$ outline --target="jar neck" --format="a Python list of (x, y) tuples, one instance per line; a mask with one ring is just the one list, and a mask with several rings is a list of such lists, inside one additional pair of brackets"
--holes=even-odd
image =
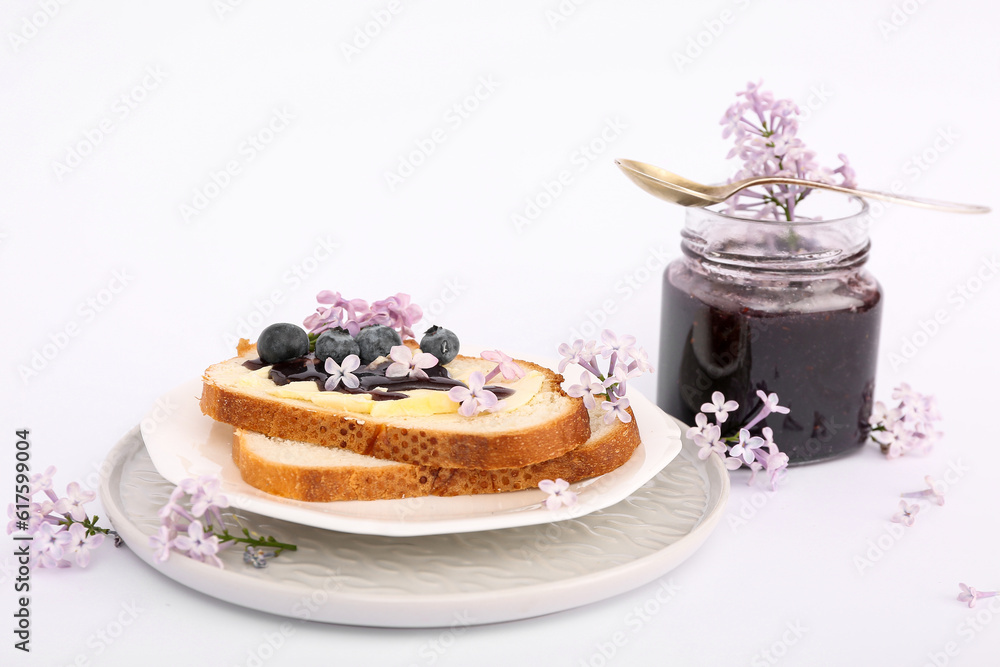
[(711, 210), (692, 208), (687, 209), (685, 226), (682, 232), (681, 248), (685, 255), (701, 264), (709, 271), (725, 273), (800, 274), (824, 274), (859, 268), (867, 261), (870, 245), (867, 229), (867, 207), (862, 200), (855, 200), (857, 211), (852, 215), (832, 219), (783, 222), (742, 218)]

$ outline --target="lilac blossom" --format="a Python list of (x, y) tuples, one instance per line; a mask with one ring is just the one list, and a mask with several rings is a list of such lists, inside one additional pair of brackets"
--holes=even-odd
[(196, 479), (190, 478), (181, 481), (179, 488), (190, 496), (191, 512), (192, 517), (211, 517), (219, 526), (223, 523), (220, 510), (230, 506), (227, 497), (220, 493), (221, 479), (215, 475), (204, 475)]
[(567, 394), (576, 398), (582, 397), (585, 407), (589, 410), (593, 410), (596, 406), (596, 397), (605, 394), (606, 389), (603, 384), (597, 383), (592, 381), (592, 375), (587, 371), (583, 371), (580, 377), (580, 384), (572, 385), (566, 389)]
[(722, 423), (726, 421), (730, 412), (738, 409), (739, 405), (736, 401), (732, 400), (727, 401), (721, 392), (716, 391), (711, 395), (712, 403), (704, 403), (701, 407), (702, 412), (709, 413), (713, 413), (718, 423)]
[(870, 437), (888, 458), (896, 458), (908, 453), (927, 454), (943, 434), (935, 427), (941, 417), (934, 397), (923, 395), (912, 390), (908, 384), (903, 383), (894, 389), (892, 397), (900, 402), (894, 407), (888, 407), (880, 401), (875, 403), (869, 422), (872, 429)]
[(173, 548), (185, 553), (194, 560), (211, 564), (220, 568), (224, 567), (217, 555), (220, 549), (219, 538), (215, 535), (210, 533), (206, 534), (201, 523), (194, 521), (189, 524), (186, 534), (179, 534), (173, 541)]
[(155, 535), (150, 536), (149, 541), (149, 546), (155, 550), (155, 560), (162, 563), (168, 561), (170, 552), (173, 547), (173, 541), (176, 536), (176, 531), (170, 525), (162, 524)]
[(900, 523), (907, 527), (912, 527), (915, 521), (916, 514), (920, 511), (920, 506), (916, 504), (909, 504), (904, 500), (899, 501), (899, 511), (891, 517), (892, 522)]
[(549, 495), (545, 502), (547, 508), (552, 511), (557, 509), (562, 506), (569, 507), (573, 506), (579, 501), (576, 493), (568, 490), (570, 485), (567, 481), (558, 477), (555, 481), (547, 479), (539, 481), (538, 488)]
[(35, 565), (45, 568), (60, 567), (67, 567), (71, 564), (63, 559), (65, 546), (73, 539), (64, 526), (46, 522), (41, 524), (34, 537), (34, 543)]
[(963, 583), (959, 583), (960, 592), (957, 598), (960, 602), (967, 603), (969, 608), (974, 608), (978, 599), (992, 597), (1000, 595), (1000, 591), (980, 591)]
[(592, 372), (594, 368), (593, 364), (597, 355), (596, 344), (595, 340), (586, 342), (581, 339), (577, 339), (572, 345), (564, 343), (559, 345), (558, 350), (559, 354), (563, 356), (559, 363), (558, 370), (562, 374), (569, 363), (577, 364), (583, 366)]
[(453, 402), (460, 403), (458, 413), (466, 417), (472, 417), (482, 411), (495, 411), (503, 408), (504, 402), (499, 401), (495, 393), (484, 388), (485, 380), (484, 375), (479, 371), (474, 371), (469, 378), (466, 386), (458, 386), (450, 388), (448, 395)]
[(726, 452), (726, 446), (721, 437), (721, 428), (716, 424), (712, 424), (707, 426), (700, 432), (694, 434), (693, 441), (699, 448), (698, 455), (699, 459), (706, 460), (713, 453), (724, 456)]
[(79, 567), (85, 567), (89, 564), (90, 556), (90, 551), (97, 548), (103, 543), (105, 536), (99, 533), (88, 536), (86, 527), (80, 523), (73, 523), (66, 531), (69, 537), (63, 545), (63, 552), (64, 556), (73, 558)]
[(346, 356), (339, 365), (332, 357), (328, 357), (324, 363), (324, 369), (329, 375), (325, 383), (324, 388), (328, 391), (334, 391), (341, 382), (345, 387), (353, 389), (358, 387), (360, 383), (359, 379), (352, 373), (360, 367), (360, 359), (358, 355), (351, 354)]
[(928, 475), (924, 479), (929, 488), (921, 491), (905, 493), (901, 494), (900, 498), (927, 498), (939, 506), (943, 506), (945, 502), (944, 494), (940, 484), (935, 481), (932, 477)]
[(430, 353), (420, 352), (414, 354), (410, 348), (404, 345), (398, 345), (391, 348), (389, 358), (394, 362), (386, 368), (385, 375), (390, 378), (403, 377), (408, 377), (416, 379), (426, 379), (428, 376), (424, 369), (432, 368), (438, 364), (438, 358)]
[(744, 428), (739, 430), (737, 443), (732, 446), (730, 450), (731, 457), (741, 457), (748, 466), (755, 460), (755, 455), (754, 450), (764, 447), (764, 441), (761, 437), (755, 436), (751, 437), (748, 429)]
[(704, 431), (708, 424), (707, 416), (704, 413), (698, 412), (695, 417), (695, 426), (688, 429), (686, 433), (686, 437), (693, 440), (696, 435), (704, 433)]
[[(771, 92), (760, 90), (760, 82), (748, 83), (746, 90), (737, 93), (738, 100), (727, 109), (720, 123), (724, 126), (722, 138), (733, 137), (734, 145), (726, 158), (738, 157), (742, 162), (742, 167), (729, 182), (760, 176), (784, 176), (856, 188), (855, 172), (843, 154), (838, 155), (841, 165), (835, 169), (819, 167), (814, 155), (797, 136), (799, 108), (790, 99), (776, 100)], [(790, 185), (768, 185), (741, 191), (728, 200), (730, 213), (747, 212), (757, 219), (796, 220), (795, 207), (812, 192), (812, 188)]]
[(485, 351), (480, 355), (483, 359), (497, 363), (497, 365), (485, 378), (486, 382), (490, 381), (498, 374), (502, 374), (503, 378), (508, 381), (523, 378), (526, 374), (524, 370), (508, 355), (499, 350)]
[(357, 336), (361, 328), (374, 325), (384, 325), (398, 330), (403, 337), (414, 337), (412, 326), (424, 316), (419, 306), (410, 303), (410, 296), (402, 292), (370, 304), (361, 299), (345, 299), (340, 293), (326, 290), (317, 293), (317, 300), (321, 305), (316, 312), (305, 319), (304, 325), (311, 333), (317, 335), (329, 329), (338, 328), (345, 328), (351, 336)]
[(606, 411), (604, 418), (605, 424), (611, 424), (616, 418), (624, 423), (628, 423), (632, 421), (632, 416), (628, 409), (630, 405), (628, 397), (619, 397), (612, 400), (603, 401), (601, 404), (602, 409)]
[(54, 511), (58, 513), (71, 516), (76, 521), (83, 522), (87, 517), (87, 512), (82, 505), (96, 499), (96, 493), (89, 491), (84, 491), (77, 482), (71, 482), (67, 487), (67, 497), (57, 500), (54, 507)]

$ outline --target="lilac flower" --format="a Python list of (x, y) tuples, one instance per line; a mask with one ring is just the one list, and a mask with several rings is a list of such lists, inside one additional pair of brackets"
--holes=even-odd
[(73, 539), (63, 526), (46, 522), (40, 525), (39, 529), (34, 537), (35, 566), (46, 568), (59, 567), (69, 567), (69, 563), (63, 559), (65, 545)]
[(730, 452), (731, 456), (742, 458), (745, 463), (749, 466), (755, 459), (755, 455), (754, 450), (764, 447), (764, 440), (757, 436), (751, 437), (749, 431), (745, 428), (739, 430), (739, 439), (737, 443), (731, 447)]
[(565, 343), (559, 345), (557, 350), (564, 358), (559, 361), (558, 372), (563, 373), (567, 365), (571, 363), (580, 364), (592, 364), (596, 356), (595, 343), (592, 341), (585, 343), (582, 339), (578, 339), (570, 345)]
[(693, 440), (695, 435), (703, 433), (708, 423), (706, 415), (700, 412), (695, 415), (695, 426), (688, 429), (686, 433), (686, 437)]
[(567, 394), (573, 397), (583, 397), (584, 406), (589, 410), (596, 408), (596, 397), (605, 393), (605, 388), (603, 384), (592, 382), (592, 376), (587, 370), (581, 373), (580, 384), (572, 385), (566, 389)]
[(76, 521), (83, 521), (87, 518), (87, 514), (86, 510), (83, 506), (84, 503), (92, 501), (96, 498), (96, 493), (89, 491), (84, 491), (77, 482), (71, 482), (67, 487), (67, 497), (59, 499), (55, 504), (54, 510), (58, 513), (71, 516)]
[(67, 531), (69, 538), (63, 546), (63, 552), (66, 557), (73, 557), (79, 567), (85, 567), (89, 564), (90, 558), (90, 551), (97, 548), (103, 543), (105, 536), (99, 533), (88, 537), (86, 528), (81, 523), (75, 523), (70, 525)]
[(261, 547), (255, 547), (251, 545), (247, 545), (244, 551), (243, 558), (244, 562), (258, 569), (266, 567), (268, 558), (272, 558), (277, 555), (274, 550)]
[(644, 373), (650, 373), (654, 370), (648, 360), (648, 355), (644, 348), (633, 346), (631, 350), (631, 357), (638, 370)]
[[(855, 187), (855, 174), (844, 155), (838, 155), (841, 165), (836, 169), (821, 168), (815, 161), (815, 156), (797, 136), (799, 108), (790, 100), (775, 100), (771, 92), (761, 91), (759, 83), (749, 83), (746, 90), (737, 93), (738, 100), (725, 113), (720, 123), (723, 127), (723, 138), (734, 137), (734, 146), (726, 158), (739, 157), (744, 164), (730, 182), (756, 176), (773, 175), (788, 176), (834, 184), (838, 182), (845, 187)], [(745, 190), (729, 199), (729, 213), (740, 211), (751, 212), (757, 219), (795, 220), (795, 208), (813, 189), (800, 186), (779, 185)]]
[(620, 340), (613, 331), (607, 329), (602, 331), (601, 337), (605, 344), (600, 349), (600, 353), (605, 359), (615, 354), (621, 357), (631, 356), (632, 349), (636, 342), (635, 336), (629, 335), (623, 335)]
[(511, 357), (499, 350), (485, 351), (480, 355), (483, 359), (497, 363), (497, 367), (486, 376), (487, 382), (500, 372), (505, 380), (514, 380), (525, 377), (526, 373)]
[(773, 430), (766, 426), (762, 431), (763, 437), (763, 447), (754, 450), (756, 461), (767, 473), (772, 491), (776, 489), (777, 483), (786, 470), (790, 459), (787, 454), (780, 452), (777, 446), (773, 441)]
[(567, 481), (561, 478), (558, 478), (554, 481), (547, 479), (539, 481), (538, 488), (549, 495), (545, 503), (548, 509), (553, 511), (562, 506), (570, 507), (576, 504), (578, 500), (576, 493), (568, 490), (570, 485)]
[(327, 391), (333, 391), (342, 381), (344, 386), (353, 389), (358, 387), (360, 383), (359, 379), (352, 373), (360, 367), (360, 358), (356, 354), (351, 354), (346, 356), (341, 364), (338, 364), (332, 357), (328, 357), (324, 364), (324, 369), (329, 375), (324, 386)]
[(718, 424), (726, 421), (730, 412), (738, 409), (739, 405), (736, 401), (732, 400), (727, 401), (721, 392), (716, 391), (711, 395), (712, 403), (704, 403), (701, 407), (701, 411), (707, 413), (714, 413)]
[(55, 466), (50, 466), (42, 473), (33, 475), (30, 479), (30, 494), (32, 495), (36, 493), (52, 489), (53, 478), (56, 471)]
[(169, 559), (170, 552), (173, 546), (173, 541), (176, 536), (176, 531), (167, 525), (161, 525), (157, 533), (149, 537), (149, 546), (155, 550), (155, 560), (162, 563)]
[(899, 504), (899, 512), (893, 515), (891, 520), (896, 523), (900, 523), (910, 528), (915, 522), (915, 515), (920, 511), (920, 506), (915, 504), (911, 505), (904, 500), (901, 500)]
[(391, 348), (389, 358), (394, 362), (386, 368), (385, 377), (408, 377), (418, 379), (425, 379), (429, 376), (423, 369), (435, 367), (438, 363), (438, 358), (429, 353), (421, 352), (414, 354), (410, 348), (404, 345), (398, 345)]
[(959, 583), (960, 593), (957, 598), (960, 602), (967, 603), (969, 608), (974, 608), (978, 599), (997, 596), (1000, 591), (980, 591), (963, 583)]
[(749, 422), (747, 423), (746, 428), (752, 428), (761, 421), (772, 413), (786, 414), (790, 412), (790, 409), (779, 405), (779, 396), (775, 393), (767, 394), (759, 389), (756, 393), (763, 403), (759, 413)]
[(491, 391), (484, 388), (485, 379), (481, 371), (474, 371), (469, 378), (467, 387), (460, 386), (452, 387), (447, 394), (451, 400), (461, 404), (457, 412), (466, 417), (471, 417), (482, 411), (494, 411), (503, 408), (503, 401), (499, 401), (496, 395)]
[(408, 294), (398, 293), (383, 300), (374, 302), (371, 307), (371, 311), (376, 318), (385, 319), (385, 322), (379, 322), (398, 330), (404, 338), (414, 338), (414, 333), (411, 326), (420, 321), (423, 316), (422, 310), (418, 305), (410, 303), (411, 298)]
[(726, 447), (724, 443), (721, 439), (721, 430), (718, 425), (714, 424), (705, 427), (702, 432), (694, 434), (693, 441), (699, 448), (698, 457), (702, 460), (706, 460), (713, 452), (723, 457), (726, 452)]
[(907, 384), (903, 383), (893, 391), (893, 397), (901, 401), (895, 408), (889, 409), (881, 402), (875, 403), (869, 422), (872, 428), (871, 435), (872, 440), (877, 443), (888, 458), (895, 458), (908, 453), (926, 454), (940, 438), (942, 434), (936, 428), (936, 423), (940, 418), (934, 397), (922, 395), (912, 390)]
[(619, 362), (611, 375), (603, 383), (609, 390), (617, 396), (624, 396), (626, 391), (627, 384), (627, 380), (642, 375), (642, 372), (636, 366), (630, 369)]
[(210, 563), (220, 568), (224, 567), (221, 560), (217, 556), (219, 549), (219, 538), (213, 534), (206, 534), (200, 522), (195, 521), (189, 524), (187, 534), (178, 535), (173, 541), (173, 547), (182, 552), (186, 552), (188, 556), (194, 560)]
[(221, 517), (217, 510), (229, 506), (228, 499), (219, 492), (221, 485), (221, 479), (215, 475), (204, 475), (199, 478), (188, 478), (181, 481), (178, 488), (191, 496), (191, 514), (195, 517), (201, 517), (209, 513), (215, 514), (217, 523), (222, 524)]
[(931, 501), (940, 506), (943, 506), (945, 502), (943, 491), (938, 483), (932, 477), (928, 475), (924, 479), (929, 488), (921, 491), (900, 494), (902, 498), (917, 498), (928, 497), (934, 499)]
[(612, 423), (616, 418), (624, 423), (628, 423), (632, 421), (632, 415), (628, 412), (629, 404), (629, 398), (621, 397), (611, 401), (603, 401), (601, 407), (608, 413), (603, 417), (606, 424)]

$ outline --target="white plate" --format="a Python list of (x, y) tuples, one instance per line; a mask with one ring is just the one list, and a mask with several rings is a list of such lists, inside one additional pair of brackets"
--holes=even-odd
[(231, 458), (232, 428), (201, 414), (198, 404), (202, 381), (198, 380), (183, 384), (161, 397), (141, 424), (142, 437), (158, 473), (175, 485), (185, 478), (215, 473), (222, 478), (222, 489), (233, 506), (254, 513), (319, 528), (344, 532), (389, 536), (411, 536), (480, 531), (547, 523), (578, 517), (620, 502), (654, 476), (680, 452), (681, 444), (679, 427), (658, 407), (633, 389), (629, 392), (630, 403), (640, 431), (641, 444), (627, 463), (611, 473), (570, 486), (580, 499), (574, 507), (551, 512), (543, 505), (547, 494), (537, 489), (506, 493), (448, 497), (424, 497), (394, 500), (356, 501), (313, 503), (276, 497), (246, 484)]
[(174, 554), (165, 563), (157, 563), (147, 540), (159, 527), (158, 511), (174, 487), (156, 473), (136, 427), (109, 453), (100, 490), (102, 503), (115, 529), (139, 557), (168, 577), (194, 590), (241, 606), (293, 618), (352, 625), (388, 627), (438, 627), (471, 625), (521, 619), (577, 607), (610, 597), (660, 579), (653, 595), (662, 603), (672, 595), (668, 573), (695, 552), (719, 523), (729, 494), (729, 477), (720, 457), (698, 460), (696, 446), (686, 440), (681, 454), (626, 500), (590, 515), (552, 524), (493, 531), (419, 537), (386, 537), (337, 533), (271, 519), (239, 510), (235, 513), (243, 524), (299, 547), (296, 552), (285, 552), (260, 571), (244, 564), (238, 547), (221, 552), (224, 570)]

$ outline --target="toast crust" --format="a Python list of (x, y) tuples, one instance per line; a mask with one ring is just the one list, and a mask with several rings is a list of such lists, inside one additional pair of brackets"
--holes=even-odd
[(250, 441), (256, 434), (234, 429), (232, 457), (247, 484), (274, 495), (309, 502), (392, 499), (433, 495), (449, 496), (505, 492), (537, 487), (541, 480), (561, 478), (572, 483), (607, 473), (623, 465), (634, 453), (640, 442), (638, 430), (634, 419), (628, 423), (617, 421), (611, 427), (602, 429), (584, 444), (559, 457), (524, 467), (490, 470), (443, 468), (423, 465), (393, 464), (374, 467), (356, 466), (338, 466), (330, 467), (289, 464), (270, 460), (258, 454)]
[(582, 401), (569, 397), (561, 388), (562, 376), (535, 363), (517, 361), (523, 368), (540, 372), (546, 377), (541, 390), (553, 403), (552, 415), (543, 422), (504, 430), (477, 431), (477, 417), (436, 429), (433, 418), (414, 419), (402, 417), (374, 418), (370, 415), (338, 411), (248, 391), (232, 382), (220, 379), (252, 355), (253, 347), (241, 349), (241, 356), (211, 366), (204, 374), (200, 408), (207, 416), (235, 427), (283, 439), (345, 449), (376, 458), (431, 468), (462, 468), (489, 470), (519, 468), (560, 457), (590, 439), (590, 417)]

